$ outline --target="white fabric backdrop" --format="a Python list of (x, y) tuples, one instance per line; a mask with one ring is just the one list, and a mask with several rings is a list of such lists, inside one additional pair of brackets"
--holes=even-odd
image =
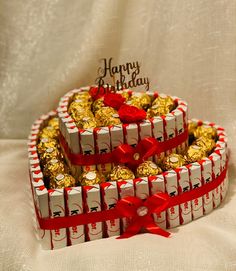
[[(14, 0), (8, 1), (0, 0), (0, 125), (1, 150), (0, 167), (1, 184), (0, 188), (1, 206), (0, 270), (182, 270), (236, 270), (236, 193), (235, 176), (236, 148), (234, 144), (236, 128), (236, 0), (197, 0), (115, 1), (105, 0), (101, 1), (29, 0), (20, 1)], [(42, 252), (34, 237), (27, 172), (26, 143), (25, 138), (34, 119), (55, 107), (60, 96), (72, 88), (94, 83), (99, 58), (113, 57), (117, 64), (129, 61), (139, 60), (142, 64), (142, 74), (151, 78), (151, 88), (182, 97), (189, 102), (190, 116), (217, 122), (227, 129), (231, 151), (230, 182), (230, 193), (224, 205), (210, 215), (183, 227), (179, 227), (171, 240), (147, 235), (141, 235), (128, 240), (117, 241), (113, 239), (95, 241), (53, 252)]]

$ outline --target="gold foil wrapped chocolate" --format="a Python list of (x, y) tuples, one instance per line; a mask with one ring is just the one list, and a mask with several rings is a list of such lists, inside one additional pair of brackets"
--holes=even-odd
[(45, 165), (43, 170), (43, 174), (46, 178), (50, 178), (51, 179), (52, 177), (57, 175), (61, 173), (67, 173), (68, 171), (67, 167), (65, 165), (62, 161), (55, 158), (53, 158)]
[(44, 153), (42, 153), (41, 157), (40, 155), (40, 159), (44, 167), (51, 159), (56, 159), (61, 160), (63, 157), (62, 153), (60, 152), (58, 148), (54, 147), (49, 147), (51, 148), (47, 148)]
[(199, 146), (204, 151), (208, 154), (210, 154), (213, 149), (215, 146), (216, 145), (215, 140), (211, 139), (212, 138), (204, 137), (203, 136), (199, 138), (192, 144)]
[(152, 102), (151, 98), (148, 94), (144, 93), (136, 92), (138, 93), (135, 93), (131, 96), (130, 101), (131, 105), (135, 106), (141, 109), (148, 110), (146, 109), (150, 107)]
[(54, 148), (59, 148), (59, 144), (58, 144), (57, 140), (50, 138), (41, 138), (37, 146), (37, 150), (39, 154), (40, 155), (45, 152), (46, 149), (49, 148), (53, 147)]
[(51, 126), (55, 129), (59, 129), (59, 118), (58, 117), (55, 117), (51, 118), (48, 122), (48, 126)]
[(168, 108), (166, 107), (159, 106), (157, 105), (153, 105), (152, 107), (148, 108), (147, 113), (147, 118), (151, 118), (157, 116), (162, 116), (168, 114), (170, 112)]
[(71, 117), (78, 116), (84, 112), (85, 111), (90, 111), (91, 109), (91, 104), (84, 100), (76, 100), (72, 102), (69, 107), (68, 112), (68, 113), (73, 116)]
[(130, 97), (129, 92), (125, 90), (122, 90), (120, 91), (115, 92), (121, 95), (122, 95), (122, 98), (123, 96), (126, 100), (127, 102)]
[(84, 117), (80, 119), (75, 121), (76, 124), (78, 128), (88, 129), (89, 128), (93, 128), (97, 127), (97, 123), (95, 117), (93, 116), (84, 116)]
[(190, 145), (186, 153), (185, 158), (189, 164), (190, 163), (195, 162), (200, 160), (206, 156), (206, 152), (199, 146), (195, 145)]
[(164, 107), (168, 109), (169, 111), (169, 112), (173, 110), (176, 106), (174, 100), (169, 96), (159, 96), (153, 101), (152, 106), (157, 105), (160, 107)]
[(110, 107), (103, 107), (96, 111), (95, 116), (96, 121), (98, 126), (101, 127), (112, 125), (116, 125), (121, 124), (118, 113), (114, 108)]
[(74, 177), (68, 174), (63, 174), (61, 173), (50, 179), (50, 181), (49, 185), (51, 189), (59, 189), (69, 187), (74, 187), (76, 185), (76, 181), (75, 181)]
[(138, 109), (142, 109), (142, 107), (139, 99), (133, 99), (128, 101), (127, 100), (126, 104), (129, 105), (137, 107)]
[(179, 154), (173, 154), (175, 153), (171, 154), (165, 157), (164, 158), (162, 162), (162, 166), (163, 170), (169, 170), (174, 169), (178, 167), (184, 166), (186, 163), (186, 161), (183, 156)]
[(154, 175), (157, 175), (161, 173), (162, 171), (163, 170), (154, 163), (155, 162), (149, 161), (145, 161), (138, 166), (136, 170), (136, 176), (139, 177), (146, 177)]
[(188, 130), (189, 136), (195, 135), (194, 134), (194, 132), (198, 126), (196, 122), (190, 121), (188, 123)]
[(49, 126), (45, 126), (47, 127), (43, 128), (40, 134), (40, 138), (48, 138), (57, 139), (59, 135), (59, 130), (54, 128), (55, 127)]
[(214, 139), (216, 139), (217, 135), (217, 130), (213, 127), (205, 125), (201, 125), (203, 126), (198, 126), (194, 132), (194, 136), (195, 138), (206, 137)]
[(83, 172), (79, 178), (80, 184), (84, 186), (85, 185), (90, 185), (99, 184), (105, 182), (105, 177), (100, 173), (96, 170), (92, 170), (94, 171), (84, 172)]
[(94, 101), (92, 105), (92, 112), (95, 114), (100, 108), (105, 107), (104, 102), (104, 98), (102, 98), (104, 97), (100, 98)]
[(73, 98), (74, 102), (76, 100), (85, 100), (90, 103), (92, 103), (92, 98), (90, 94), (88, 93), (90, 92), (83, 91), (81, 92), (77, 92), (79, 93), (74, 94)]
[(118, 181), (123, 180), (134, 179), (135, 177), (134, 173), (127, 167), (122, 165), (116, 165), (112, 170), (109, 175), (109, 180), (112, 181)]

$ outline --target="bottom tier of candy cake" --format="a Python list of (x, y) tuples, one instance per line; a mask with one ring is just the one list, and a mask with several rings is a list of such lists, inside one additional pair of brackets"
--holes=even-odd
[[(189, 146), (184, 153), (166, 153), (154, 161), (149, 158), (141, 164), (130, 167), (126, 164), (113, 164), (110, 171), (106, 176), (102, 175), (100, 166), (82, 167), (80, 177), (73, 177), (73, 163), (67, 155), (65, 147), (60, 140), (59, 124), (56, 111), (52, 111), (48, 114), (44, 115), (33, 124), (28, 144), (30, 179), (38, 224), (37, 228), (42, 245), (44, 249), (55, 249), (105, 237), (118, 236), (122, 234), (126, 234), (130, 224), (134, 222), (132, 217), (123, 216), (106, 220), (102, 219), (103, 211), (115, 209), (117, 204), (124, 199), (130, 199), (136, 202), (138, 198), (144, 202), (159, 193), (173, 199), (185, 194), (189, 196), (191, 191), (207, 187), (207, 192), (198, 197), (191, 196), (191, 201), (188, 196), (185, 202), (180, 200), (181, 204), (173, 205), (169, 208), (164, 208), (151, 214), (152, 220), (160, 229), (168, 229), (190, 222), (211, 212), (214, 208), (218, 207), (225, 197), (228, 187), (227, 164), (228, 159), (227, 146), (227, 139), (224, 129), (212, 123), (190, 120), (189, 125)], [(89, 214), (96, 213), (101, 217), (94, 220), (88, 217), (88, 222), (97, 221), (90, 223), (77, 223), (68, 218), (73, 216), (79, 218), (79, 214)], [(138, 207), (137, 212), (140, 217), (145, 217), (147, 206)], [(209, 191), (210, 183), (220, 184)], [(44, 219), (51, 225), (47, 228), (43, 226)], [(63, 217), (67, 218), (69, 222), (59, 219)], [(86, 222), (86, 216), (80, 219)]]

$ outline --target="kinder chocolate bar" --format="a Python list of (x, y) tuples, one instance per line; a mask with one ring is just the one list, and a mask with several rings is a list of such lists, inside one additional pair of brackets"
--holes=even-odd
[[(48, 191), (45, 186), (40, 186), (35, 189), (35, 197), (36, 207), (41, 218), (49, 218), (49, 212)], [(49, 230), (41, 230), (37, 222), (38, 232), (39, 237), (41, 240), (41, 244), (43, 249), (47, 250), (52, 249), (51, 244), (51, 231)]]
[[(129, 196), (134, 196), (134, 189), (133, 180), (124, 180), (117, 183), (119, 194), (119, 195), (121, 199), (126, 197)], [(122, 230), (125, 231), (125, 230), (128, 226), (130, 222), (130, 218), (126, 217), (124, 218), (122, 218)]]
[[(104, 127), (100, 128), (95, 128), (94, 131), (94, 138), (96, 146), (96, 153), (101, 154), (103, 154), (111, 152), (110, 136), (109, 129), (108, 127)], [(107, 163), (105, 164), (98, 164), (97, 166), (97, 170), (103, 174), (105, 176), (111, 171), (112, 165), (111, 163)]]
[[(49, 195), (49, 200), (50, 212), (51, 218), (62, 217), (66, 216), (65, 215), (65, 209), (64, 194), (64, 190), (62, 189), (51, 189), (48, 191)], [(67, 246), (67, 237), (66, 230), (67, 229), (64, 228), (60, 229), (56, 229), (51, 231), (52, 239), (52, 249), (56, 249), (61, 248)]]
[[(79, 131), (80, 139), (80, 143), (81, 153), (88, 156), (92, 154), (95, 154), (95, 147), (94, 142), (93, 129), (80, 129)], [(90, 165), (88, 166), (82, 166), (82, 167), (84, 171), (89, 171), (97, 169), (95, 165)]]
[[(161, 192), (165, 193), (165, 184), (164, 177), (161, 173), (160, 175), (152, 176), (148, 177), (149, 184), (150, 188), (150, 194), (153, 195)], [(159, 214), (153, 214), (153, 216), (155, 223), (159, 226), (164, 229), (166, 228), (166, 212), (164, 211)]]
[[(164, 132), (163, 119), (160, 117), (155, 117), (151, 119), (150, 120), (152, 124), (152, 130), (153, 136), (157, 141), (162, 142), (165, 140), (164, 137)], [(158, 162), (158, 160), (164, 158), (165, 154), (164, 152), (157, 155), (154, 158), (155, 162)]]
[[(165, 140), (168, 140), (174, 138), (176, 136), (175, 125), (175, 116), (169, 113), (164, 116), (162, 116), (164, 124), (164, 130)], [(176, 151), (176, 149), (172, 149), (167, 151), (166, 150), (166, 155), (170, 154), (171, 153)]]
[(136, 146), (139, 141), (138, 126), (139, 125), (132, 123), (130, 124), (125, 124), (123, 125), (124, 133), (125, 142), (133, 147), (137, 147)]
[[(66, 198), (67, 211), (67, 215), (71, 216), (76, 215), (83, 213), (83, 207), (82, 192), (82, 188), (80, 187), (74, 187), (70, 188), (65, 188)], [(84, 225), (78, 225), (80, 226), (69, 227), (68, 230), (68, 234), (69, 244), (74, 245), (80, 243), (85, 242)]]
[[(103, 210), (109, 210), (113, 208), (115, 208), (118, 198), (117, 182), (104, 182), (106, 183), (101, 183), (100, 186), (101, 191), (102, 201)], [(118, 219), (113, 219), (111, 220), (105, 221), (104, 225), (105, 225), (104, 229), (104, 233), (106, 237), (108, 237), (120, 235), (120, 220)]]
[[(202, 170), (202, 180), (203, 184), (206, 184), (212, 181), (212, 164), (210, 159), (208, 158), (204, 158), (199, 162), (201, 166)], [(209, 192), (203, 196), (203, 204), (204, 214), (206, 214), (210, 213), (213, 209), (213, 200), (212, 191)]]
[(109, 128), (110, 132), (111, 144), (112, 151), (113, 150), (117, 147), (124, 143), (124, 141), (123, 126), (121, 125), (113, 125), (115, 126), (110, 126)]
[(137, 178), (133, 180), (135, 191), (135, 196), (138, 197), (143, 200), (147, 198), (149, 195), (149, 190), (148, 179), (147, 177), (143, 177), (141, 178)]
[[(179, 168), (175, 170), (177, 174), (178, 182), (178, 188), (179, 194), (181, 194), (189, 191), (190, 189), (189, 172), (187, 168), (183, 166), (184, 167), (179, 167)], [(191, 221), (192, 221), (192, 210), (191, 201), (190, 201), (180, 204), (180, 224), (185, 224)]]
[[(188, 171), (189, 169), (190, 184), (191, 190), (198, 188), (202, 186), (202, 183), (201, 178), (202, 180), (201, 173), (201, 166), (200, 164), (196, 162), (197, 163), (192, 163), (188, 165), (187, 164)], [(203, 216), (203, 199), (204, 198), (200, 197), (193, 200), (192, 201), (192, 214), (193, 220), (194, 220), (202, 216)]]
[[(175, 171), (173, 170), (171, 170), (164, 173), (163, 174), (163, 175), (165, 179), (165, 189), (166, 191), (169, 195), (171, 197), (178, 195), (178, 190), (177, 175)], [(177, 205), (167, 209), (167, 226), (168, 228), (172, 228), (177, 226), (180, 225), (179, 212), (179, 206)]]
[[(171, 112), (171, 114), (175, 116), (175, 126), (177, 135), (178, 135), (182, 134), (185, 130), (184, 120), (183, 113), (181, 110), (176, 109)], [(181, 143), (177, 148), (176, 148), (179, 153), (183, 153), (185, 150), (186, 146), (186, 142)]]
[[(221, 156), (216, 153), (212, 153), (209, 157), (209, 158), (212, 162), (213, 176), (213, 178), (217, 178), (220, 175), (221, 171), (220, 166), (221, 168)], [(213, 192), (213, 206), (214, 208), (218, 207), (221, 202), (220, 191), (220, 187), (217, 187)]]
[(150, 120), (143, 120), (143, 121), (139, 123), (139, 134), (140, 140), (141, 140), (145, 138), (152, 137), (152, 124)]
[[(84, 186), (82, 187), (83, 191), (83, 195), (84, 207), (86, 213), (95, 212), (101, 211), (101, 206), (100, 189), (99, 185), (95, 185), (91, 186)], [(85, 225), (85, 231), (86, 241), (100, 239), (103, 237), (102, 226), (102, 222), (96, 222), (98, 223), (93, 223)]]

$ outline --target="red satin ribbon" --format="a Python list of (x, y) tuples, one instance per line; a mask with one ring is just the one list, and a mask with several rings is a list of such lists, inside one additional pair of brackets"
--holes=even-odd
[[(60, 135), (60, 142), (67, 156), (73, 165), (78, 165), (85, 166), (90, 165), (103, 164), (116, 162), (121, 163), (127, 163), (132, 166), (138, 165), (149, 157), (157, 154), (157, 155), (168, 150), (175, 148), (179, 145), (184, 142), (188, 139), (188, 132), (186, 129), (184, 132), (172, 139), (167, 140), (163, 142), (159, 142), (154, 138), (151, 137), (141, 140), (135, 148), (127, 144), (123, 144), (119, 146), (112, 152), (104, 154), (93, 154), (89, 155), (81, 154), (76, 154), (72, 153), (70, 149), (63, 136), (64, 135)], [(134, 158), (134, 153), (138, 153), (139, 157), (136, 161)]]
[(171, 234), (162, 229), (153, 221), (152, 214), (155, 213), (159, 214), (169, 208), (203, 196), (218, 187), (225, 179), (227, 170), (227, 165), (226, 167), (219, 176), (210, 182), (200, 187), (177, 196), (171, 197), (164, 193), (158, 193), (147, 198), (144, 202), (136, 197), (127, 197), (118, 201), (116, 206), (114, 209), (103, 211), (65, 217), (49, 218), (41, 218), (37, 208), (35, 208), (38, 221), (40, 228), (44, 230), (53, 230), (63, 228), (65, 228), (110, 220), (126, 217), (132, 218), (130, 224), (124, 233), (119, 238), (128, 238), (138, 233), (141, 228), (146, 228), (149, 232), (167, 237)]

